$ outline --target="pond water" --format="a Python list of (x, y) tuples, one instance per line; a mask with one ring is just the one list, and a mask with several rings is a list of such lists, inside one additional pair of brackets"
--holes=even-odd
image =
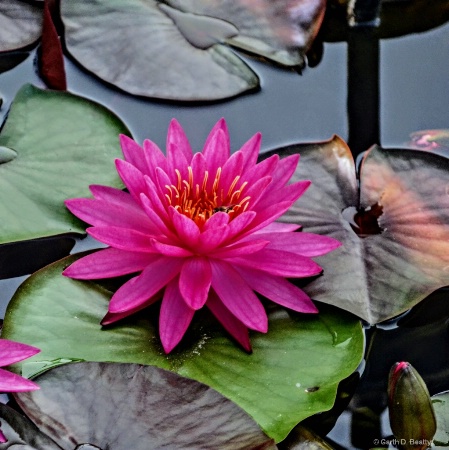
[[(184, 128), (194, 148), (200, 149), (210, 129), (221, 116), (226, 118), (230, 131), (232, 148), (237, 149), (254, 133), (261, 131), (263, 135), (263, 151), (293, 143), (326, 140), (336, 133), (347, 141), (351, 125), (347, 113), (348, 83), (348, 47), (346, 43), (325, 43), (323, 59), (317, 67), (305, 69), (302, 75), (267, 65), (248, 57), (244, 60), (261, 76), (261, 91), (223, 102), (197, 105), (176, 104), (133, 97), (106, 85), (89, 75), (67, 58), (66, 63), (69, 90), (102, 103), (124, 120), (138, 142), (150, 138), (164, 148), (167, 127), (172, 116), (177, 118)], [(364, 369), (362, 379), (351, 402), (327, 436), (336, 448), (369, 448), (373, 441), (373, 436), (390, 436), (386, 411), (386, 384), (389, 369), (394, 362), (402, 360), (409, 361), (423, 376), (432, 394), (449, 389), (449, 351), (447, 290), (443, 289), (398, 321), (367, 330), (367, 341), (370, 358)], [(375, 112), (379, 118), (379, 143), (386, 147), (402, 147), (414, 131), (428, 129), (449, 128), (449, 23), (431, 31), (380, 41), (379, 46), (379, 83), (380, 109)], [(26, 82), (45, 87), (35, 73), (34, 50), (19, 66), (0, 75), (0, 94), (3, 99), (0, 120), (4, 119), (9, 105), (18, 89)], [(0, 280), (0, 314), (4, 314), (7, 303), (25, 276)], [(360, 73), (361, 80), (373, 75)], [(364, 116), (350, 119), (364, 121)], [(352, 128), (351, 133), (358, 133)]]

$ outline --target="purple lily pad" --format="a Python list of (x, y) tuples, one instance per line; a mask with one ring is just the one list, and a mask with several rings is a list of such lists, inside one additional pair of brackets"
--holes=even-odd
[(16, 395), (18, 404), (41, 431), (52, 438), (62, 449), (85, 448), (146, 450), (150, 448), (165, 449), (205, 449), (228, 450), (277, 449), (275, 443), (264, 434), (253, 420), (239, 407), (206, 385), (159, 368), (134, 364), (90, 363), (76, 363), (57, 367), (35, 379), (41, 388), (35, 395)]
[(308, 284), (305, 289), (312, 298), (348, 310), (372, 324), (391, 318), (409, 309), (437, 289), (449, 284), (449, 160), (434, 154), (410, 150), (386, 150), (375, 146), (366, 152), (359, 171), (360, 193), (358, 188), (354, 161), (347, 145), (337, 136), (329, 141), (311, 145), (295, 145), (276, 150), (282, 157), (296, 152), (301, 154), (301, 161), (292, 180), (311, 178), (312, 186), (282, 219), (286, 221), (302, 224), (305, 231), (328, 235), (340, 240), (344, 245), (330, 254), (316, 259), (324, 270), (324, 274)]

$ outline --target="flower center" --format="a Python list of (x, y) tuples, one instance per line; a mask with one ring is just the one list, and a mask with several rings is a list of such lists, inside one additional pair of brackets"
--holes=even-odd
[(212, 183), (208, 183), (209, 179), (209, 173), (206, 169), (201, 183), (194, 183), (192, 167), (188, 166), (188, 179), (183, 179), (178, 169), (175, 170), (177, 177), (177, 185), (165, 185), (168, 191), (165, 195), (169, 204), (182, 214), (192, 219), (201, 228), (212, 215), (218, 212), (224, 212), (228, 214), (231, 220), (248, 209), (250, 197), (242, 195), (247, 185), (247, 182), (242, 183), (238, 190), (236, 187), (240, 179), (239, 175), (236, 176), (228, 188), (220, 186), (221, 168), (218, 168)]

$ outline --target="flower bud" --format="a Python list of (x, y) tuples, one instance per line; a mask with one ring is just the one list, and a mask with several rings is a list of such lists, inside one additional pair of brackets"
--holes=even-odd
[(416, 370), (408, 362), (401, 362), (395, 364), (390, 371), (388, 387), (388, 400), (390, 423), (394, 435), (399, 441), (404, 449), (424, 450), (430, 446), (434, 435), (436, 431), (436, 421), (431, 399), (426, 384)]

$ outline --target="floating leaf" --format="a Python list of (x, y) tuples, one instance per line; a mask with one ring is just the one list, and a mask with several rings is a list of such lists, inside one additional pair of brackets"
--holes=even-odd
[(135, 450), (160, 449), (208, 449), (227, 450), (276, 449), (275, 443), (265, 436), (255, 422), (236, 405), (205, 385), (158, 368), (133, 364), (89, 363), (75, 363), (56, 368), (40, 376), (37, 380), (41, 388), (38, 395), (17, 395), (16, 399), (29, 418), (62, 448), (71, 449), (83, 444), (102, 449), (131, 449)]
[(68, 93), (41, 90), (30, 85), (26, 85), (18, 93), (12, 105), (7, 119), (0, 134), (0, 148), (14, 149), (18, 156), (0, 165), (0, 190), (1, 194), (0, 209), (0, 244), (72, 232), (83, 233), (85, 228), (66, 209), (63, 201), (68, 198), (88, 195), (88, 185), (95, 183), (121, 186), (113, 164), (113, 157), (121, 157), (118, 142), (118, 133), (130, 134), (123, 123), (107, 109), (96, 103)]
[(438, 394), (431, 397), (434, 410), (437, 422), (437, 430), (434, 439), (432, 448), (447, 448), (449, 445), (449, 392), (444, 392), (439, 394)]
[(238, 35), (228, 39), (228, 43), (236, 47), (261, 56), (287, 66), (304, 66), (304, 56), (316, 35), (321, 24), (325, 11), (326, 1), (320, 0), (279, 0), (275, 2), (267, 0), (169, 0), (166, 2), (181, 10), (223, 19), (235, 25), (239, 31)]
[(282, 157), (296, 152), (301, 154), (301, 161), (292, 180), (311, 178), (312, 186), (288, 212), (282, 220), (303, 224), (305, 231), (332, 236), (343, 242), (343, 246), (322, 258), (315, 258), (324, 270), (324, 275), (309, 283), (305, 289), (312, 298), (348, 310), (371, 323), (377, 323), (406, 311), (437, 289), (449, 284), (449, 160), (429, 153), (410, 150), (387, 150), (375, 147), (366, 153), (360, 169), (360, 199), (358, 190), (354, 163), (350, 150), (340, 138), (336, 137), (327, 142), (311, 145), (295, 145), (276, 150)]
[(0, 450), (13, 449), (17, 448), (31, 450), (63, 450), (55, 442), (42, 432), (25, 416), (19, 413), (9, 406), (0, 403), (0, 411), (1, 431), (7, 440), (7, 443), (0, 443)]
[(406, 143), (407, 147), (420, 150), (431, 151), (444, 156), (449, 156), (449, 129), (440, 129), (438, 130), (423, 130), (414, 132), (410, 136), (410, 142)]
[[(98, 0), (94, 2), (86, 2), (82, 0), (61, 0), (61, 14), (64, 25), (66, 46), (71, 55), (81, 64), (100, 78), (131, 94), (167, 99), (192, 101), (221, 99), (234, 96), (256, 88), (259, 83), (257, 77), (244, 62), (237, 57), (230, 49), (222, 45), (214, 45), (206, 49), (196, 47), (191, 44), (193, 38), (184, 36), (173, 20), (173, 13), (168, 15), (165, 7), (158, 8), (159, 2), (148, 0), (144, 2), (137, 0)], [(217, 19), (211, 19), (212, 25), (205, 17), (202, 22), (196, 21), (194, 25), (181, 27), (183, 31), (187, 29), (191, 32), (206, 33), (208, 43), (211, 38), (210, 33), (212, 29), (217, 29)], [(185, 24), (189, 17), (181, 19), (179, 13), (176, 17), (179, 22)], [(229, 27), (225, 22), (222, 27)], [(202, 29), (196, 29), (201, 25)]]
[(20, 0), (8, 0), (0, 2), (0, 52), (6, 51), (10, 51), (29, 46), (36, 42), (39, 38), (41, 34), (42, 24), (42, 7), (36, 4), (30, 4)]
[[(131, 362), (158, 366), (207, 384), (237, 404), (250, 414), (268, 435), (278, 441), (282, 440), (299, 421), (318, 412), (330, 409), (334, 403), (339, 382), (354, 371), (361, 359), (363, 350), (363, 333), (359, 322), (346, 313), (324, 305), (320, 309), (320, 314), (314, 317), (287, 312), (280, 308), (271, 310), (269, 316), (269, 331), (266, 335), (258, 333), (251, 337), (253, 348), (253, 354), (246, 354), (225, 334), (217, 324), (200, 315), (188, 336), (172, 354), (166, 356), (161, 347), (155, 322), (158, 314), (150, 309), (110, 327), (101, 328), (99, 324), (107, 309), (111, 293), (97, 284), (72, 280), (61, 276), (61, 271), (77, 258), (73, 256), (57, 262), (34, 274), (22, 284), (8, 307), (4, 322), (3, 337), (35, 345), (42, 350), (33, 363), (61, 358), (101, 361)], [(25, 373), (30, 374), (30, 365), (24, 365)]]

